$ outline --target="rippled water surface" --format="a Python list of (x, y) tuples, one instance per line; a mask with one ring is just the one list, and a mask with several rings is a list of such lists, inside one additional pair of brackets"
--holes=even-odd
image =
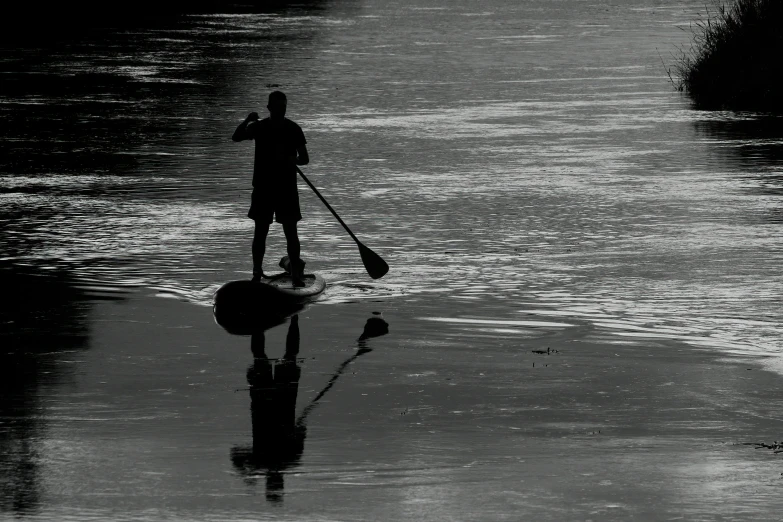
[[(425, 294), (440, 302), (462, 300), (464, 311), (483, 317), (487, 305), (504, 318), (574, 316), (621, 337), (664, 336), (743, 353), (779, 354), (780, 238), (779, 133), (762, 131), (746, 116), (696, 112), (670, 86), (662, 63), (688, 36), (681, 29), (700, 12), (698, 2), (626, 2), (617, 6), (579, 2), (424, 2), (387, 6), (383, 3), (341, 2), (265, 14), (198, 15), (153, 28), (91, 33), (52, 48), (4, 50), (2, 109), (6, 137), (0, 175), (5, 260), (67, 266), (110, 284), (156, 285), (177, 296), (207, 304), (219, 282), (248, 274), (250, 222), (246, 218), (253, 145), (231, 143), (232, 128), (250, 111), (263, 109), (266, 94), (277, 85), (290, 95), (289, 116), (305, 128), (313, 161), (305, 170), (366, 244), (388, 258), (393, 271), (378, 283), (365, 278), (353, 243), (302, 184), (306, 219), (301, 225), (306, 260), (333, 282), (327, 301)], [(282, 251), (281, 234), (276, 234), (271, 252)]]
[[(370, 280), (349, 237), (301, 181), (303, 258), (330, 282), (322, 305), (368, 300), (390, 302), (418, 320), (405, 323), (407, 335), (427, 334), (434, 344), (453, 335), (524, 337), (526, 327), (583, 328), (585, 337), (628, 345), (651, 339), (674, 339), (731, 354), (763, 356), (771, 367), (783, 372), (780, 313), (783, 254), (781, 159), (783, 124), (761, 116), (698, 112), (670, 86), (663, 63), (689, 36), (685, 29), (703, 8), (703, 2), (625, 0), (617, 4), (540, 0), (370, 2), (335, 0), (261, 14), (195, 15), (133, 29), (88, 31), (50, 46), (2, 49), (0, 104), (0, 255), (3, 263), (69, 273), (85, 293), (109, 299), (129, 287), (155, 288), (159, 294), (209, 306), (214, 290), (227, 280), (249, 277), (252, 222), (245, 217), (251, 190), (252, 144), (231, 142), (234, 127), (251, 111), (263, 112), (267, 94), (278, 87), (289, 95), (288, 116), (304, 128), (312, 161), (304, 170), (364, 243), (387, 259), (392, 271), (380, 281)], [(267, 269), (285, 252), (282, 231), (272, 228)]]

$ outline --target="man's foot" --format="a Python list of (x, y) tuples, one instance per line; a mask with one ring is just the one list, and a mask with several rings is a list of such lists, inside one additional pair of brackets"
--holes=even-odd
[(263, 279), (270, 279), (267, 275), (262, 272), (261, 273), (257, 273), (252, 276), (251, 281), (251, 282), (255, 283), (259, 283)]
[(290, 270), (292, 281), (294, 287), (304, 287), (305, 285), (303, 280), (304, 274), (304, 270), (305, 262), (299, 258), (290, 264)]

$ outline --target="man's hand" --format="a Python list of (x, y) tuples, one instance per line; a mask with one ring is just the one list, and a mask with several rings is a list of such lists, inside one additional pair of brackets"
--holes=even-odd
[[(237, 128), (232, 137), (232, 140), (236, 142), (242, 141), (248, 139), (253, 139), (253, 128), (259, 120), (259, 116), (257, 112), (251, 112), (247, 117)], [(248, 129), (250, 129), (252, 133), (247, 133)]]
[(295, 159), (295, 163), (298, 165), (307, 165), (309, 162), (309, 155), (307, 149), (305, 145), (301, 145), (301, 146), (297, 148), (297, 156)]
[(259, 120), (259, 116), (257, 112), (251, 112), (248, 116), (245, 121), (246, 129), (250, 130), (251, 132), (255, 131), (254, 127), (255, 127)]

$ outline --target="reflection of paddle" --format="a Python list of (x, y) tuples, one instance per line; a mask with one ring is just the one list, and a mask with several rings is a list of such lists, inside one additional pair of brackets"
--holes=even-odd
[(373, 349), (365, 347), (367, 338), (379, 337), (388, 333), (388, 323), (382, 319), (377, 317), (368, 319), (363, 332), (357, 341), (359, 350), (340, 365), (330, 379), (327, 384), (302, 412), (296, 421), (296, 425), (300, 426), (304, 425), (308, 416), (316, 407), (318, 402), (332, 387), (348, 366), (361, 355), (368, 353)]
[(300, 169), (296, 167), (299, 174), (349, 234), (356, 243), (359, 249), (361, 258), (366, 269), (371, 278), (378, 279), (382, 277), (388, 272), (389, 268), (388, 264), (377, 254), (361, 243), (358, 239), (343, 221), (315, 187)]

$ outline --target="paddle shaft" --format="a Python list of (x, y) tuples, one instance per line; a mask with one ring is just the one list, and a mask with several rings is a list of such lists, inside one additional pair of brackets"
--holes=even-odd
[(327, 208), (329, 210), (357, 244), (361, 244), (358, 239), (345, 223), (321, 194), (300, 169), (296, 165), (296, 170), (302, 178), (314, 192)]
[(359, 345), (361, 349), (347, 359), (340, 365), (332, 376), (327, 384), (315, 398), (302, 411), (296, 421), (296, 425), (299, 426), (303, 425), (309, 415), (316, 407), (318, 405), (318, 401), (330, 390), (338, 379), (349, 365), (360, 356), (373, 350), (365, 348), (360, 341)]
[(349, 234), (359, 248), (359, 252), (366, 270), (372, 279), (378, 279), (382, 277), (388, 272), (389, 268), (388, 264), (377, 254), (361, 243), (354, 234), (305, 175), (297, 166), (297, 171), (304, 180)]

